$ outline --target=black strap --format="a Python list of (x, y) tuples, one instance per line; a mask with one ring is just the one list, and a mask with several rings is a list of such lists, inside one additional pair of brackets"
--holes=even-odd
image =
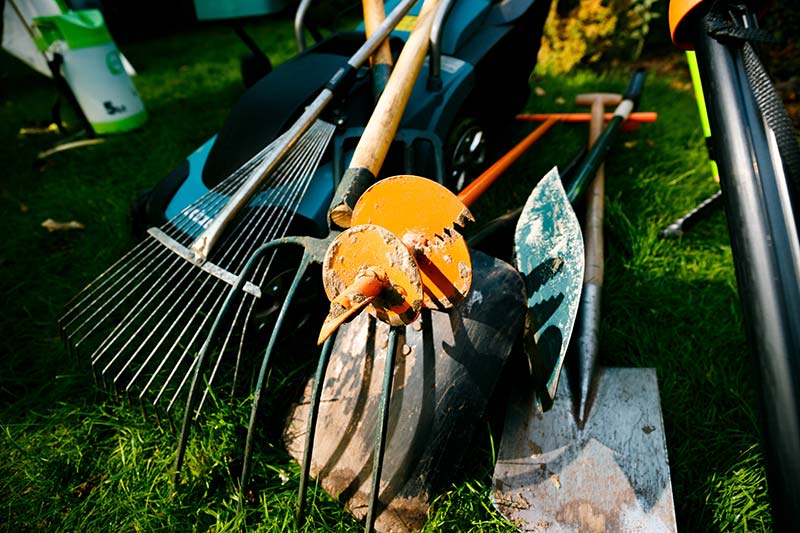
[(781, 99), (750, 42), (746, 43), (743, 50), (745, 63), (745, 70), (759, 108), (768, 125), (774, 132), (785, 170), (796, 187), (796, 192), (800, 190), (800, 147), (791, 121)]
[(743, 50), (745, 71), (759, 109), (767, 124), (775, 135), (785, 172), (790, 181), (794, 186), (794, 196), (800, 196), (800, 147), (791, 121), (780, 97), (758, 56), (753, 44), (776, 44), (777, 40), (773, 35), (762, 29), (754, 27), (746, 28), (727, 14), (727, 9), (733, 9), (744, 13), (744, 6), (736, 5), (722, 5), (718, 1), (706, 18), (706, 29), (709, 35), (723, 42), (739, 44)]

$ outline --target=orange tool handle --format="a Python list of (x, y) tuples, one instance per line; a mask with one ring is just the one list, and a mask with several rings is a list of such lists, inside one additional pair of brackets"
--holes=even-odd
[(554, 125), (559, 122), (558, 118), (546, 118), (543, 123), (527, 136), (460, 192), (457, 196), (460, 201), (468, 207), (517, 159), (535, 142), (539, 139)]
[[(561, 122), (590, 122), (591, 118), (591, 113), (576, 112), (574, 113), (550, 113), (528, 114), (519, 114), (515, 117), (521, 121), (542, 122), (547, 120), (552, 117)], [(626, 122), (643, 123), (651, 123), (657, 121), (657, 112), (635, 112), (630, 114)], [(604, 113), (604, 120), (609, 121), (613, 117), (613, 113)]]

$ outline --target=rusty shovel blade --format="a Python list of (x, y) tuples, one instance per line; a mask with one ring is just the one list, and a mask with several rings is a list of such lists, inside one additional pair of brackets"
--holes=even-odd
[(622, 531), (672, 532), (677, 530), (667, 457), (666, 444), (655, 369), (605, 368), (598, 371), (596, 393), (585, 427), (579, 427), (573, 416), (574, 409), (567, 374), (560, 379), (558, 400), (550, 411), (541, 413), (536, 410), (533, 394), (515, 394), (513, 403), (508, 407), (503, 438), (494, 475), (493, 502), (496, 508), (522, 531), (570, 532), (575, 531), (597, 532)]

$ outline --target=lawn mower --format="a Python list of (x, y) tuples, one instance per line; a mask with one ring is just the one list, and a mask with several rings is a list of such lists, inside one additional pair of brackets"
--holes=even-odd
[[(432, 31), (430, 54), (417, 81), (382, 173), (387, 176), (412, 170), (417, 174), (431, 176), (453, 190), (460, 190), (480, 171), (489, 145), (501, 135), (502, 128), (526, 102), (529, 90), (528, 78), (534, 66), (549, 5), (549, 0), (458, 0), (444, 3)], [(219, 132), (182, 161), (172, 172), (134, 202), (132, 213), (135, 234), (141, 235), (148, 226), (159, 226), (225, 179), (286, 130), (333, 74), (364, 41), (363, 25), (352, 31), (335, 33), (306, 49), (253, 84), (234, 107)], [(327, 227), (326, 214), (337, 182), (370, 115), (374, 100), (369, 68), (360, 69), (350, 90), (326, 110), (324, 117), (337, 127), (331, 147), (326, 150), (294, 217), (294, 232), (321, 235)], [(419, 3), (391, 34), (390, 44), (395, 57), (408, 37)], [(301, 2), (296, 19), (298, 47), (304, 47), (304, 12), (310, 2)], [(387, 12), (399, 2), (394, 0), (386, 4)]]

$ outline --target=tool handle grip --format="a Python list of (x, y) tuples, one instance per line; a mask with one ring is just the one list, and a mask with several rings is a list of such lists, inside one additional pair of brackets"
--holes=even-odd
[(426, 0), (419, 15), (415, 26), (403, 48), (387, 84), (368, 122), (357, 146), (350, 164), (350, 168), (364, 168), (377, 176), (396, 132), (428, 49), (430, 32), (434, 14), (433, 9), (438, 4), (438, 0)]
[(604, 161), (611, 147), (618, 137), (620, 132), (622, 123), (626, 120), (636, 106), (642, 91), (646, 73), (643, 69), (638, 69), (634, 74), (628, 87), (625, 98), (617, 107), (611, 120), (603, 133), (597, 141), (588, 155), (584, 165), (566, 192), (570, 202), (575, 201), (594, 177), (598, 168)]
[(331, 225), (343, 228), (349, 227), (353, 207), (360, 196), (374, 181), (379, 172), (399, 126), (400, 121), (427, 52), (431, 27), (439, 0), (425, 0), (420, 12), (415, 26), (404, 46), (386, 86), (378, 101), (355, 150), (348, 169), (337, 188), (329, 215)]
[[(381, 43), (381, 44), (371, 57), (371, 65), (373, 80), (373, 84), (376, 100), (387, 84), (391, 71), (393, 63), (393, 59), (388, 38)], [(373, 34), (376, 28), (378, 28), (385, 18), (385, 8), (382, 0), (362, 0), (365, 28), (365, 33), (367, 37)]]
[(623, 100), (629, 100), (633, 102), (633, 111), (638, 107), (639, 100), (643, 89), (646, 76), (646, 70), (642, 68), (638, 68), (634, 73), (626, 91), (623, 97)]

